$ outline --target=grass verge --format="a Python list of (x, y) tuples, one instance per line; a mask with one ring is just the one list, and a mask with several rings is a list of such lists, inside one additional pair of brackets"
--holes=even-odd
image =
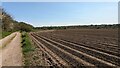
[(23, 31), (21, 36), (22, 38), (22, 43), (21, 41), (22, 45), (22, 49), (24, 57), (24, 63), (26, 67), (29, 63), (29, 60), (28, 62), (27, 57), (31, 57), (27, 55), (32, 51), (34, 51), (34, 48), (31, 43), (30, 38), (28, 34), (29, 33), (24, 32)]
[(0, 32), (0, 37), (1, 35), (0, 39), (1, 39), (11, 34), (13, 32), (9, 32), (3, 31), (4, 32)]
[(7, 41), (6, 41), (4, 45), (2, 43), (2, 46), (0, 46), (0, 49), (6, 47), (6, 45), (10, 43), (16, 36), (17, 35), (14, 36)]

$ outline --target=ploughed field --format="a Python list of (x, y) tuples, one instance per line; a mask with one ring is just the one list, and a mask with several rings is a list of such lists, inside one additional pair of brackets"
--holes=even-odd
[(120, 49), (119, 47), (118, 49), (118, 30), (116, 29), (73, 29), (69, 30), (65, 29), (67, 30), (60, 30), (44, 31), (34, 32), (30, 33), (30, 35), (34, 43), (42, 50), (44, 54), (44, 58), (46, 62), (47, 61), (48, 66), (58, 66), (62, 67), (67, 66), (78, 66), (91, 67), (100, 67), (102, 68), (107, 66), (108, 67), (120, 67), (119, 61), (120, 61), (119, 53), (118, 52)]

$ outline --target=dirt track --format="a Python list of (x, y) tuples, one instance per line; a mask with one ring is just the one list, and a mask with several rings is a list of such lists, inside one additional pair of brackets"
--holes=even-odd
[[(18, 32), (16, 32), (16, 36), (8, 43), (7, 44), (4, 48), (0, 49), (0, 56), (1, 60), (0, 58), (1, 63), (0, 61), (0, 67), (1, 65), (4, 66), (22, 66), (22, 56), (21, 43), (21, 34)], [(3, 40), (2, 43), (4, 42)]]

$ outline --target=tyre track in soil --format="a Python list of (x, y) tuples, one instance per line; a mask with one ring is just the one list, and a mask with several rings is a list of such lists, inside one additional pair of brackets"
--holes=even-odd
[[(102, 52), (98, 50), (93, 49), (86, 47), (83, 45), (82, 44), (80, 45), (70, 42), (56, 38), (50, 37), (49, 38), (57, 42), (59, 42), (65, 45), (75, 49), (83, 52), (96, 57), (104, 60), (114, 64), (120, 66), (120, 64), (118, 62), (120, 61), (120, 57), (113, 55), (103, 52)], [(48, 38), (48, 37), (47, 36), (47, 38)]]
[[(64, 48), (63, 49), (68, 50), (71, 53), (72, 52), (72, 54), (76, 55), (76, 56), (78, 56), (86, 61), (88, 61), (90, 63), (94, 64), (94, 65), (96, 65), (96, 66), (116, 66), (117, 65), (111, 64), (112, 63), (107, 62), (97, 58), (95, 57), (82, 52), (71, 48), (58, 42), (56, 42), (52, 40), (44, 37), (47, 41), (50, 41), (54, 43), (56, 45), (58, 44), (58, 47)], [(94, 61), (94, 62), (91, 62), (91, 61)], [(60, 46), (60, 45), (62, 45)], [(85, 56), (83, 57), (83, 56)], [(62, 47), (63, 46), (63, 47)]]
[(47, 41), (46, 40), (41, 38), (37, 36), (34, 38), (37, 38), (40, 42), (44, 43), (44, 45), (56, 54), (64, 60), (69, 63), (70, 66), (94, 66), (94, 65), (85, 61), (74, 55), (73, 55), (70, 53), (66, 51), (65, 50), (58, 47), (52, 43)]
[[(98, 50), (104, 52), (117, 56), (119, 56), (120, 54), (118, 53), (119, 49), (117, 46), (117, 49), (115, 48), (111, 48), (113, 49), (112, 50), (104, 49), (103, 50), (104, 46), (103, 48), (99, 47), (99, 48), (96, 46), (97, 45), (99, 45), (99, 44), (94, 43), (97, 44), (95, 45), (93, 45), (89, 46), (88, 44), (79, 43), (73, 42), (69, 40), (63, 39), (63, 40), (74, 43), (79, 45), (83, 45), (90, 48)], [(49, 34), (49, 35), (53, 37), (57, 36), (59, 38), (61, 36), (57, 35), (53, 36)], [(117, 53), (116, 51), (111, 51), (114, 49), (115, 50), (117, 50)], [(101, 44), (101, 42), (100, 45), (102, 45), (106, 46), (104, 45), (106, 44)], [(48, 35), (44, 35), (42, 36), (46, 36)]]
[[(115, 44), (107, 44), (107, 43), (102, 43), (102, 42), (96, 43), (97, 42), (92, 40), (92, 39), (89, 38), (90, 41), (92, 41), (92, 42), (86, 41), (88, 43), (89, 42), (89, 43), (92, 43), (93, 45), (91, 45), (91, 48), (93, 46), (93, 47), (97, 45), (99, 45), (100, 48), (98, 48), (102, 50), (107, 48), (107, 50), (106, 51), (108, 51), (114, 54), (114, 55), (118, 55), (118, 51), (120, 50), (120, 48), (118, 48), (118, 45), (115, 45)], [(57, 36), (57, 37), (67, 37), (63, 35), (59, 35), (59, 34), (53, 34), (53, 38), (54, 36)], [(52, 36), (51, 34), (48, 34)], [(112, 51), (112, 50), (114, 50)], [(64, 39), (65, 40), (65, 39)], [(68, 40), (67, 40), (68, 41)], [(84, 41), (85, 42), (85, 41)], [(93, 43), (94, 43), (94, 44)]]
[[(72, 53), (72, 55), (74, 55), (85, 60), (85, 61), (87, 61), (87, 62), (91, 63), (97, 66), (111, 66), (112, 67), (112, 66), (115, 66), (116, 67), (117, 65), (115, 65), (111, 63), (100, 59), (93, 56), (89, 55), (87, 53), (83, 53), (82, 51), (79, 50), (76, 50), (73, 48), (69, 46), (64, 45), (63, 43), (61, 44), (61, 42), (60, 41), (57, 41), (57, 42), (55, 40), (52, 40), (50, 38), (49, 39), (45, 37), (42, 37), (36, 34), (35, 34), (39, 40), (39, 41), (43, 41), (44, 40), (45, 43), (48, 42), (48, 43), (52, 43), (51, 47), (53, 45), (56, 45), (57, 46), (57, 48), (61, 48), (61, 49), (64, 49), (66, 51), (70, 53)], [(84, 56), (85, 58), (82, 57)], [(101, 52), (98, 52), (101, 53)], [(82, 55), (82, 56), (79, 56)], [(41, 39), (43, 39), (41, 40)], [(56, 40), (58, 40), (56, 39)], [(73, 53), (75, 53), (73, 54)], [(106, 55), (106, 53), (105, 54)], [(93, 61), (91, 62), (91, 61)], [(38, 37), (39, 37), (39, 38)], [(73, 45), (73, 44), (72, 44)], [(74, 44), (75, 45), (75, 44)], [(92, 50), (93, 51), (93, 50)], [(95, 52), (94, 52), (95, 53)], [(94, 62), (93, 62), (94, 61)]]
[[(56, 65), (57, 63), (58, 66), (65, 65), (69, 65), (63, 60), (61, 60), (63, 59), (59, 57), (51, 51), (51, 50), (44, 46), (44, 44), (43, 44), (37, 40), (34, 36), (30, 35), (31, 36), (33, 40), (36, 44), (44, 53), (48, 55), (49, 56), (45, 58), (47, 59), (53, 59), (53, 60), (49, 62), (48, 60), (49, 64), (49, 65), (53, 65), (51, 64)], [(49, 57), (50, 57), (51, 58), (49, 58)], [(62, 65), (59, 65), (60, 64)]]

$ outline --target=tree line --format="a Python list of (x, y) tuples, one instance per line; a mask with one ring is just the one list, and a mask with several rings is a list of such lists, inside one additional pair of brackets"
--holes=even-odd
[(120, 24), (112, 24), (110, 25), (104, 24), (102, 25), (83, 25), (69, 26), (47, 26), (39, 27), (35, 27), (35, 29), (40, 30), (45, 30), (58, 29), (116, 29), (120, 28)]

